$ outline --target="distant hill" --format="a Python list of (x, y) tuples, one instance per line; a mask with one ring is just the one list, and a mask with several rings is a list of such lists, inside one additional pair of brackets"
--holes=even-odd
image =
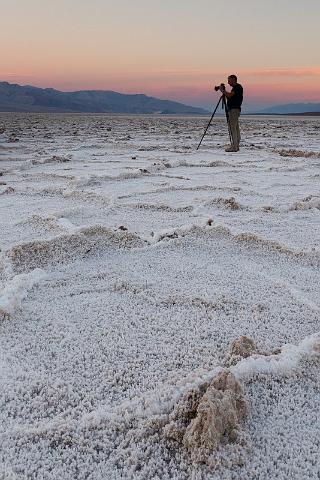
[(175, 101), (163, 100), (141, 94), (123, 94), (112, 91), (91, 90), (70, 92), (63, 92), (50, 88), (43, 89), (31, 86), (22, 86), (5, 82), (0, 82), (0, 111), (21, 112), (76, 112), (99, 113), (154, 114), (154, 113), (165, 114), (209, 114), (205, 109), (188, 106)]
[(320, 112), (320, 103), (293, 103), (291, 104), (277, 105), (263, 110), (258, 113), (265, 114), (309, 114), (309, 115)]

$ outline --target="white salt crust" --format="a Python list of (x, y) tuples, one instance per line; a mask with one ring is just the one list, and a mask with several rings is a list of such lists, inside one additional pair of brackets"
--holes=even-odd
[[(0, 126), (7, 127), (0, 137), (0, 356), (0, 478), (7, 479), (206, 479), (319, 479), (319, 287), (320, 283), (319, 228), (319, 118), (242, 118), (243, 145), (239, 153), (230, 155), (223, 151), (227, 136), (224, 119), (216, 119), (199, 152), (194, 151), (205, 127), (206, 118), (125, 117), (89, 115), (0, 114)], [(191, 390), (199, 391), (218, 374), (229, 370), (241, 384), (248, 414), (239, 420), (237, 438), (216, 444), (202, 464), (189, 447), (164, 435), (171, 416)], [(225, 366), (230, 344), (243, 334), (253, 339), (258, 348), (248, 357)], [(13, 133), (19, 142), (7, 142)]]

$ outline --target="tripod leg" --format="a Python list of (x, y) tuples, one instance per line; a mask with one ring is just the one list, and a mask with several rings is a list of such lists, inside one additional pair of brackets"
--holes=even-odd
[(221, 101), (224, 96), (225, 95), (222, 95), (219, 100), (214, 110), (206, 128), (198, 145), (196, 149), (197, 150), (198, 150), (207, 131), (210, 125), (218, 107)]

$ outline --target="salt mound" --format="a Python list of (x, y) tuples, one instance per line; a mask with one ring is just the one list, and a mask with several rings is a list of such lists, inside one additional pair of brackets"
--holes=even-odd
[(175, 440), (182, 443), (187, 429), (192, 420), (196, 417), (199, 404), (204, 394), (209, 387), (209, 383), (203, 383), (202, 385), (193, 388), (186, 393), (181, 400), (175, 407), (169, 418), (169, 423), (164, 428), (164, 434), (166, 438)]
[(229, 366), (234, 365), (244, 358), (247, 358), (254, 354), (260, 353), (257, 348), (253, 340), (246, 336), (241, 336), (235, 340), (231, 343), (228, 357), (225, 363)]
[(283, 149), (279, 151), (278, 150), (279, 155), (285, 157), (293, 157), (312, 158), (320, 158), (320, 154), (318, 152), (310, 151), (304, 151), (292, 149), (285, 150), (287, 149)]
[(71, 158), (70, 156), (63, 156), (53, 155), (53, 156), (49, 158), (41, 159), (37, 158), (32, 160), (32, 164), (35, 165), (41, 165), (51, 163), (63, 163), (70, 162)]
[(320, 210), (320, 197), (311, 195), (299, 201), (292, 205), (289, 209), (289, 211), (296, 210), (303, 210), (316, 209)]
[(223, 207), (232, 210), (239, 210), (244, 208), (235, 200), (235, 197), (233, 197), (227, 198), (219, 197), (205, 203), (208, 206), (215, 205)]
[(108, 247), (115, 248), (131, 248), (144, 246), (145, 242), (136, 235), (125, 231), (115, 231), (98, 225), (81, 229), (74, 233), (70, 233), (55, 237), (49, 240), (41, 241), (35, 241), (17, 245), (10, 249), (7, 253), (7, 255), (16, 271), (27, 271), (37, 267), (55, 263), (62, 263), (69, 262), (88, 254)]
[(10, 317), (15, 311), (21, 307), (22, 302), (26, 297), (29, 291), (42, 280), (45, 276), (45, 272), (40, 269), (36, 269), (27, 274), (16, 275), (6, 284), (4, 288), (0, 289), (0, 320), (2, 320)]
[(280, 252), (290, 256), (296, 257), (303, 256), (305, 252), (297, 251), (293, 250), (282, 244), (277, 241), (267, 239), (259, 236), (255, 234), (247, 233), (241, 233), (233, 236), (236, 241), (250, 244), (253, 246), (264, 247), (268, 249)]
[(199, 389), (190, 391), (175, 408), (170, 417), (170, 422), (164, 429), (164, 433), (167, 438), (173, 439), (181, 442), (190, 454), (193, 461), (198, 462), (206, 462), (211, 454), (218, 449), (220, 445), (236, 441), (240, 432), (239, 425), (241, 420), (246, 416), (247, 410), (246, 402), (243, 395), (242, 389), (240, 384), (233, 374), (228, 371), (222, 371), (216, 375), (209, 385), (207, 384), (202, 385)]
[[(10, 187), (6, 187), (2, 190), (0, 190), (0, 195), (13, 193), (15, 191), (14, 188), (9, 186)], [(7, 184), (2, 184), (5, 185)]]

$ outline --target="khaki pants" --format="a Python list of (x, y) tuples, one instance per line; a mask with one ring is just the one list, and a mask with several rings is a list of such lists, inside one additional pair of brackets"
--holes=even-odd
[(229, 118), (229, 122), (232, 139), (232, 147), (239, 149), (240, 140), (241, 138), (240, 134), (239, 123), (240, 109), (236, 108), (235, 108), (228, 111)]

